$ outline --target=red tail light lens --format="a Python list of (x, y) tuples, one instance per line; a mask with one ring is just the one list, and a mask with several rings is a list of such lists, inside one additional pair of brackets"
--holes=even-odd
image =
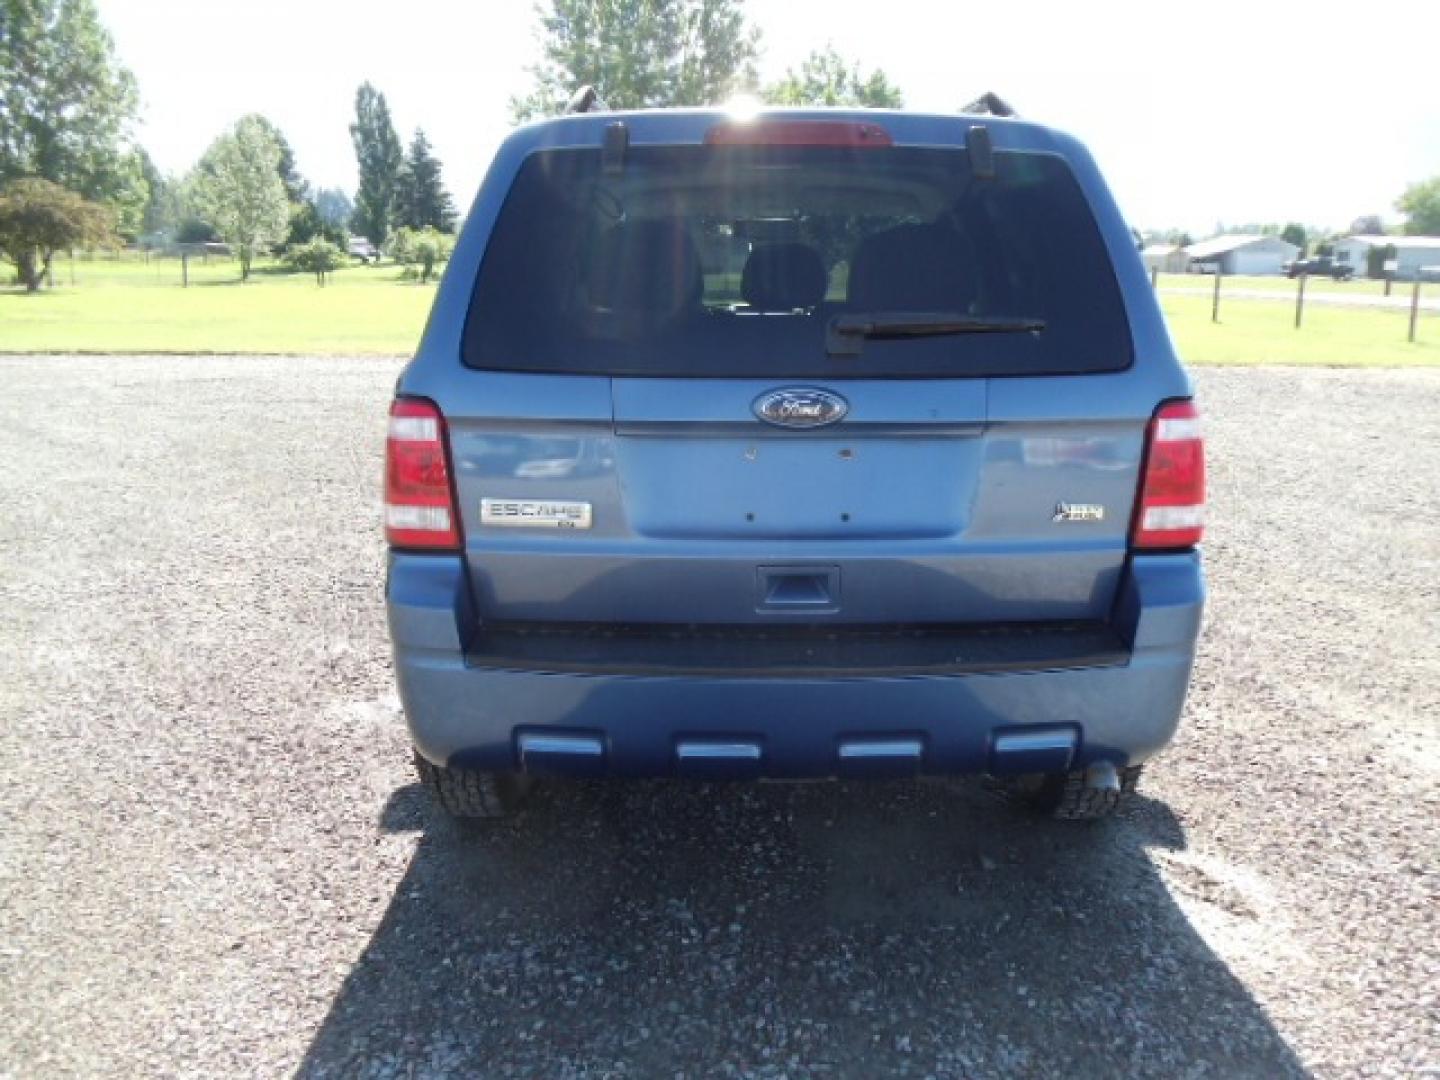
[(875, 123), (836, 121), (790, 120), (757, 120), (753, 121), (729, 121), (718, 124), (707, 131), (705, 142), (710, 145), (754, 146), (885, 147), (893, 146), (893, 139), (886, 129)]
[(1162, 405), (1152, 419), (1148, 430), (1144, 469), (1132, 535), (1132, 547), (1137, 549), (1178, 548), (1190, 547), (1200, 542), (1203, 532), (1205, 492), (1204, 450), (1199, 414), (1192, 401), (1179, 401)]
[(392, 404), (386, 448), (385, 503), (386, 537), (392, 547), (456, 550), (460, 547), (459, 526), (450, 478), (445, 421), (438, 407), (428, 400), (400, 398)]

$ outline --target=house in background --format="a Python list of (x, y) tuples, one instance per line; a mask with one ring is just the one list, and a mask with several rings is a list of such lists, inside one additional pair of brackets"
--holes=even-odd
[(1395, 250), (1396, 269), (1394, 273), (1394, 280), (1414, 280), (1423, 268), (1440, 268), (1440, 237), (1411, 236), (1356, 235), (1335, 242), (1335, 253), (1338, 261), (1346, 262), (1353, 266), (1357, 277), (1368, 275), (1369, 252), (1374, 248), (1392, 245)]
[(1231, 275), (1270, 275), (1283, 273), (1283, 266), (1299, 256), (1301, 248), (1276, 236), (1235, 234), (1218, 236), (1189, 246), (1185, 250), (1191, 272)]
[(1157, 243), (1143, 248), (1141, 252), (1142, 260), (1147, 271), (1157, 270), (1162, 273), (1183, 273), (1187, 271), (1190, 259), (1183, 248), (1169, 243)]

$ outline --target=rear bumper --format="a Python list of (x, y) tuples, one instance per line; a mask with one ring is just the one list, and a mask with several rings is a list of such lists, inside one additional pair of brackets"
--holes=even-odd
[(959, 674), (850, 675), (793, 673), (736, 677), (701, 670), (690, 674), (547, 670), (486, 659), (473, 648), (476, 622), (462, 559), (457, 557), (397, 554), (391, 556), (387, 600), (399, 687), (413, 741), (431, 762), (495, 770), (643, 776), (808, 777), (917, 773), (1021, 772), (1067, 768), (1102, 760), (1134, 765), (1168, 744), (1181, 714), (1201, 619), (1204, 585), (1199, 554), (1141, 556), (1133, 560), (1122, 587), (1111, 626), (1129, 651), (1088, 666), (1038, 666), (1028, 669), (968, 670)]

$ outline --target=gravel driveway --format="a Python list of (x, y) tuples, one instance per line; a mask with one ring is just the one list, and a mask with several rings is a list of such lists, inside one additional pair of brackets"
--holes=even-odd
[(1213, 491), (1210, 621), (1183, 734), (1124, 818), (1092, 829), (1031, 822), (972, 782), (882, 786), (569, 786), (544, 791), (522, 821), (467, 840), (438, 819), (413, 781), (391, 686), (380, 599), (383, 555), (376, 525), (381, 418), (399, 364), (383, 360), (0, 358), (0, 423), (0, 818), (0, 1075), (428, 1076), (1104, 1076), (1437, 1075), (1440, 1057), (1440, 371), (1202, 370), (1198, 381), (1211, 432)]

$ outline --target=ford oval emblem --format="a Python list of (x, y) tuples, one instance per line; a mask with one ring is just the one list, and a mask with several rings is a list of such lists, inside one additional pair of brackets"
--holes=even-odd
[(793, 387), (769, 392), (756, 399), (753, 405), (754, 414), (763, 421), (779, 426), (798, 429), (819, 427), (837, 423), (845, 417), (849, 410), (848, 401), (836, 394), (819, 388)]

